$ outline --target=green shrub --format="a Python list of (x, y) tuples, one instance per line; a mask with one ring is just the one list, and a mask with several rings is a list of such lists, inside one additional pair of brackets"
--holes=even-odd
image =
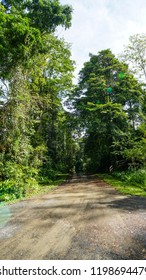
[(24, 192), (22, 185), (21, 187), (21, 183), (18, 187), (15, 181), (5, 180), (7, 181), (1, 182), (0, 183), (0, 201), (7, 201), (9, 200), (21, 198), (23, 195), (23, 190)]
[(50, 184), (54, 181), (51, 180), (46, 176), (39, 176), (39, 183), (45, 185)]
[(32, 178), (30, 179), (26, 179), (24, 183), (21, 179), (21, 181), (17, 182), (13, 180), (7, 180), (3, 182), (0, 182), (0, 201), (9, 201), (15, 199), (19, 199), (24, 197), (32, 193), (38, 189), (38, 184), (36, 180)]
[(38, 184), (36, 180), (36, 179), (38, 175), (38, 171), (34, 167), (24, 166), (11, 161), (12, 162), (8, 161), (3, 165), (2, 174), (2, 178), (4, 178), (4, 180), (0, 182), (0, 201), (7, 201), (24, 197), (38, 188)]
[(133, 184), (134, 185), (139, 185), (146, 186), (146, 170), (141, 169), (139, 170), (134, 172), (130, 174), (129, 178), (129, 182)]
[(137, 186), (141, 186), (146, 188), (146, 170), (144, 169), (138, 169), (140, 170), (132, 171), (118, 172), (114, 172), (112, 175), (116, 178), (126, 182), (127, 184), (131, 184)]

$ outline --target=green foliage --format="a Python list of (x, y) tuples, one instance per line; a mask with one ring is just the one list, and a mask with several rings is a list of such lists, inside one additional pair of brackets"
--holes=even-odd
[(128, 161), (130, 169), (131, 168), (138, 168), (145, 167), (146, 165), (146, 137), (145, 124), (143, 123), (140, 124), (138, 128), (130, 134), (128, 138), (127, 136), (127, 143), (128, 144), (124, 143), (124, 147), (125, 147), (122, 152), (123, 157)]
[(145, 190), (146, 192), (146, 170), (144, 169), (141, 169), (133, 171), (118, 172), (114, 172), (112, 175), (117, 178), (121, 180), (126, 182), (128, 184), (135, 185), (133, 186), (138, 186)]
[(50, 33), (55, 31), (57, 26), (61, 25), (65, 27), (65, 28), (69, 28), (71, 24), (71, 19), (72, 9), (70, 6), (66, 5), (61, 5), (59, 1), (57, 0), (26, 0), (28, 1), (22, 0), (1, 0), (2, 4), (5, 8), (5, 9), (9, 11), (13, 14), (17, 14), (17, 13), (21, 14), (21, 16), (29, 19), (30, 26), (34, 26), (33, 27), (38, 29), (42, 32), (44, 33), (45, 32)]
[(68, 44), (54, 35), (56, 28), (61, 25), (68, 29), (71, 23), (71, 7), (61, 5), (58, 0), (26, 1), (5, 0), (1, 1), (0, 8), (0, 81), (1, 108), (0, 115), (2, 127), (0, 134), (1, 138), (0, 155), (2, 161), (0, 178), (1, 182), (1, 191), (0, 196), (6, 200), (23, 197), (38, 189), (37, 181), (50, 183), (54, 180), (58, 180), (57, 172), (67, 172), (70, 168), (70, 163), (72, 160), (74, 142), (72, 138), (72, 129), (69, 128), (69, 117), (62, 107), (62, 99), (71, 92), (74, 64), (71, 59), (71, 53)]
[[(132, 159), (130, 155), (130, 148), (132, 148), (132, 137), (136, 129), (137, 125), (142, 119), (142, 112), (141, 107), (143, 96), (143, 92), (142, 88), (135, 78), (129, 73), (128, 66), (124, 63), (120, 62), (112, 53), (110, 50), (104, 50), (95, 55), (90, 54), (90, 60), (84, 64), (84, 66), (79, 75), (79, 83), (73, 95), (73, 102), (76, 114), (78, 115), (79, 122), (85, 132), (84, 140), (85, 144), (84, 154), (85, 152), (85, 164), (88, 172), (96, 172), (100, 170), (108, 171), (110, 167), (116, 168), (121, 161), (124, 161), (125, 168)], [(128, 151), (129, 153), (129, 159), (128, 156)]]
[(14, 181), (7, 180), (3, 182), (0, 182), (0, 201), (7, 201), (22, 197), (22, 193), (23, 191), (21, 187), (20, 186), (18, 187), (16, 186), (16, 182)]
[(141, 186), (146, 192), (146, 170), (139, 170), (134, 172), (132, 173), (134, 174), (130, 174), (128, 178), (128, 181), (134, 185), (136, 185)]
[(109, 175), (110, 174), (98, 174), (98, 176), (108, 183), (113, 186), (120, 192), (127, 195), (133, 195), (146, 197), (146, 170), (138, 170), (136, 171), (119, 172), (115, 172)]
[[(79, 84), (75, 89), (72, 83), (74, 63), (71, 59), (70, 46), (62, 39), (57, 38), (55, 34), (56, 28), (60, 25), (67, 29), (71, 24), (72, 7), (65, 5), (61, 5), (58, 0), (2, 0), (0, 4), (0, 114), (1, 128), (0, 135), (1, 139), (0, 150), (1, 166), (0, 177), (0, 191), (1, 201), (24, 197), (31, 193), (39, 191), (38, 182), (42, 184), (50, 184), (54, 181), (62, 180), (62, 176), (57, 174), (65, 174), (84, 171), (93, 172), (100, 170), (108, 170), (111, 165), (114, 169), (118, 167), (120, 162), (124, 162), (124, 168), (128, 167), (135, 168), (140, 167), (144, 168), (146, 164), (146, 131), (145, 124), (146, 114), (145, 103), (146, 97), (144, 89), (129, 71), (128, 66), (116, 58), (109, 49), (101, 51), (96, 55), (90, 54), (90, 60), (85, 63), (79, 75)], [(143, 170), (130, 176), (130, 182), (145, 182)], [(66, 112), (62, 104), (67, 96), (71, 102), (72, 112)], [(139, 45), (143, 48), (142, 42), (137, 41)]]
[(32, 167), (28, 167), (15, 163), (17, 162), (10, 161), (6, 161), (6, 162), (3, 166), (2, 171), (2, 175), (3, 181), (0, 182), (0, 199), (4, 200), (4, 198), (8, 200), (10, 199), (20, 198), (24, 196), (29, 192), (32, 190), (37, 188), (38, 186), (36, 179), (38, 174), (38, 170)]

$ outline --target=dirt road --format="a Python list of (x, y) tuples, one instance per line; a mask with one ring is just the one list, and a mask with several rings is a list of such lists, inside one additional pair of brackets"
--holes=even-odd
[(146, 259), (146, 198), (142, 198), (119, 195), (112, 187), (95, 177), (91, 176), (90, 178), (85, 177), (79, 178), (75, 178), (71, 181), (59, 187), (50, 193), (1, 208), (0, 211), (1, 217), (0, 222), (0, 259), (35, 259), (55, 259), (59, 260), (84, 259), (105, 259)]

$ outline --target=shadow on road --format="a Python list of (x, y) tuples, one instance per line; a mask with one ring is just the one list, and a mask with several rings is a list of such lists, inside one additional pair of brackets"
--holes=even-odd
[(146, 215), (146, 198), (131, 196), (125, 196), (119, 193), (112, 187), (94, 176), (75, 176), (67, 182), (51, 192), (41, 196), (20, 202), (9, 206), (11, 213), (11, 218), (7, 223), (0, 231), (0, 259), (7, 259), (72, 259), (111, 259), (116, 260), (129, 259), (146, 259), (146, 237), (145, 233), (146, 227), (145, 221)]
[(108, 202), (101, 202), (99, 203), (103, 205), (105, 204), (109, 207), (112, 208), (121, 209), (131, 211), (146, 210), (146, 198), (144, 198), (136, 196), (133, 196), (129, 197), (123, 197), (123, 199), (114, 200), (108, 203), (108, 206), (107, 203)]

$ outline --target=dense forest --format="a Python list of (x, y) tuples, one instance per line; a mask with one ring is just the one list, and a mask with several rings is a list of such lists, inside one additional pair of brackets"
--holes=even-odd
[(103, 50), (96, 54), (89, 54), (89, 61), (85, 62), (83, 67), (79, 73), (77, 85), (73, 84), (73, 79), (75, 63), (71, 58), (71, 52), (70, 45), (56, 35), (56, 31), (59, 26), (66, 28), (71, 27), (72, 7), (60, 4), (59, 0), (0, 0), (0, 116), (1, 120), (0, 143), (0, 201), (20, 198), (37, 189), (39, 184), (48, 184), (68, 174), (79, 173), (112, 173), (139, 183), (146, 189), (146, 84), (146, 34), (138, 34), (130, 37), (128, 46), (123, 49), (123, 53), (117, 58), (110, 49)]

